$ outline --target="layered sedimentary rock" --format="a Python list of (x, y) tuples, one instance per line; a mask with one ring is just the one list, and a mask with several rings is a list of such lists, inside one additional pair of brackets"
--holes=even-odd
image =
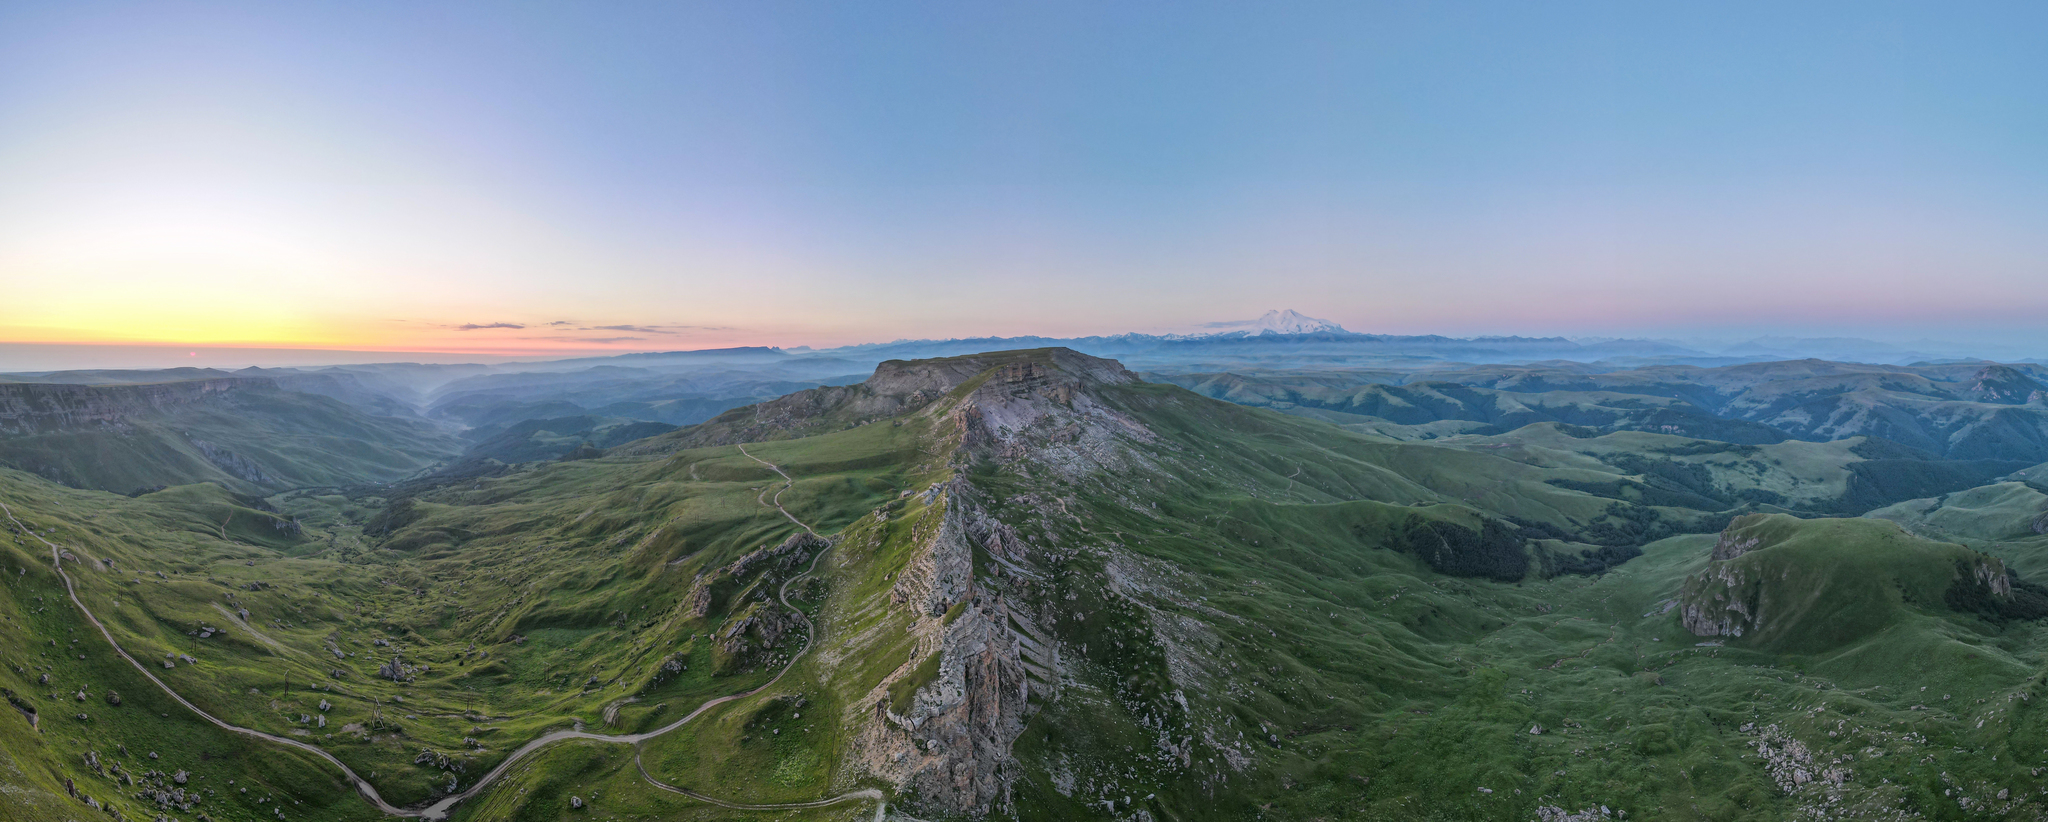
[(275, 388), (273, 380), (256, 378), (195, 380), (141, 385), (0, 384), (0, 434), (19, 434), (120, 425), (139, 414), (164, 410), (198, 402), (211, 395), (254, 387)]
[[(918, 615), (911, 629), (918, 639), (908, 661), (868, 696), (868, 715), (852, 745), (853, 761), (870, 774), (888, 780), (920, 806), (951, 814), (985, 815), (1006, 798), (1015, 765), (1011, 751), (1029, 713), (1033, 683), (1027, 676), (1024, 644), (1031, 641), (1014, 627), (1029, 620), (998, 593), (977, 588), (973, 574), (971, 524), (984, 516), (958, 493), (942, 496), (938, 502), (946, 506), (939, 525), (924, 542), (892, 591), (893, 603)], [(912, 687), (907, 705), (891, 695)], [(1001, 529), (985, 528), (983, 534), (1002, 534)]]

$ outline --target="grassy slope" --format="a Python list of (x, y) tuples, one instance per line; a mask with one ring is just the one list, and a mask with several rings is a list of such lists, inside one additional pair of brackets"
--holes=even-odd
[[(1039, 543), (1086, 547), (1050, 569), (1074, 598), (1052, 630), (1079, 653), (1076, 681), (1036, 716), (1019, 745), (1018, 812), (1029, 818), (1106, 818), (1099, 801), (1127, 796), (1159, 818), (1530, 818), (1538, 805), (1626, 807), (1635, 818), (1785, 818), (1816, 800), (1813, 786), (1783, 793), (1748, 753), (1763, 726), (1778, 725), (1829, 757), (1857, 756), (1848, 804), (1900, 804), (1935, 817), (1961, 814), (1954, 789), (1987, 801), (2002, 786), (2033, 802), (2027, 752), (2048, 746), (2029, 707), (2047, 644), (2040, 629), (1919, 612), (1857, 643), (1798, 654), (1743, 647), (1697, 647), (1661, 606), (1704, 561), (1710, 537), (1667, 538), (1608, 575), (1503, 583), (1444, 577), (1386, 543), (1394, 522), (1413, 516), (1471, 523), (1483, 510), (1571, 526), (1599, 518), (1611, 500), (1545, 482), (1606, 480), (1614, 471), (1567, 455), (1536, 459), (1351, 436), (1319, 424), (1140, 385), (1115, 397), (1165, 438), (1148, 456), (1165, 469), (1067, 482), (1043, 475), (976, 474), (995, 510)], [(761, 501), (781, 480), (728, 447), (537, 466), (420, 495), (421, 516), (380, 546), (358, 533), (376, 500), (310, 496), (279, 502), (311, 527), (294, 540), (218, 491), (184, 487), (132, 500), (0, 475), (0, 499), (89, 558), (114, 557), (118, 571), (80, 573), (88, 599), (139, 657), (184, 649), (202, 660), (163, 674), (230, 721), (290, 734), (319, 697), (333, 702), (329, 729), (306, 732), (402, 802), (424, 798), (445, 775), (410, 762), (420, 746), (458, 754), (467, 735), (486, 746), (466, 756), (471, 779), (519, 741), (637, 695), (620, 713), (622, 730), (657, 726), (708, 696), (750, 689), (766, 672), (712, 678), (705, 634), (726, 614), (688, 620), (677, 608), (694, 577), (796, 528)], [(797, 601), (819, 616), (819, 647), (771, 691), (712, 710), (698, 724), (645, 746), (647, 767), (669, 782), (751, 801), (805, 801), (849, 786), (837, 763), (848, 705), (910, 659), (897, 612), (878, 605), (929, 517), (921, 499), (897, 496), (947, 476), (927, 428), (886, 422), (748, 448), (798, 478), (781, 500), (798, 518), (844, 538)], [(9, 539), (7, 656), (6, 686), (40, 707), (45, 745), (0, 813), (64, 806), (58, 772), (76, 776), (84, 749), (212, 751), (205, 728), (155, 703), (102, 649), (45, 657), (28, 643), (78, 627), (36, 552)], [(627, 747), (575, 743), (517, 765), (512, 780), (463, 807), (464, 818), (565, 819), (571, 793), (615, 814), (748, 819), (657, 791), (638, 779)], [(366, 819), (367, 809), (319, 767), (233, 740), (248, 756), (175, 763), (196, 773), (294, 791), (293, 818)], [(1213, 760), (1173, 769), (1151, 756), (1160, 735), (1146, 726), (1179, 691), (1192, 705), (1180, 720), (1251, 740), (1250, 771)], [(47, 694), (78, 685), (121, 690), (123, 718), (54, 730), (69, 703)], [(435, 670), (406, 686), (369, 676), (387, 652), (370, 639), (392, 640)], [(213, 605), (245, 607), (274, 648), (239, 626), (206, 641), (184, 635), (188, 625), (231, 625)], [(1101, 584), (1109, 564), (1152, 568), (1164, 584), (1113, 592)], [(1067, 498), (1078, 518), (1049, 518), (1010, 501), (1033, 491)], [(1205, 659), (1201, 692), (1175, 681), (1171, 660)], [(372, 697), (383, 701), (387, 727), (354, 735), (336, 729), (367, 720)], [(655, 665), (680, 651), (688, 673), (650, 688)], [(869, 809), (844, 807), (791, 818), (854, 818)], [(53, 688), (35, 686), (32, 665), (52, 665)], [(255, 818), (266, 806), (240, 806), (214, 819)], [(27, 726), (0, 729), (11, 752)], [(1181, 616), (1204, 626), (1175, 634)]]
[[(1122, 746), (1145, 750), (1148, 733), (1123, 731), (1162, 700), (1145, 692), (1151, 683), (1109, 672), (1163, 668), (1127, 654), (1091, 655), (1105, 698), (1058, 706), (1037, 718), (1020, 749), (1033, 770), (1020, 802), (1031, 817), (1095, 816), (1083, 803), (1152, 793), (1154, 814), (1182, 818), (1252, 818), (1266, 801), (1296, 818), (1529, 818), (1540, 804), (1575, 810), (1602, 803), (1658, 818), (1785, 818), (1801, 807), (1908, 808), (1943, 817), (1965, 790), (1982, 807), (1998, 789), (2035, 782), (2027, 765), (1988, 758), (1987, 747), (2015, 752), (2043, 742), (2019, 694), (2035, 692), (2045, 647), (2037, 625), (1994, 626), (1939, 610), (1918, 610), (1866, 640), (1781, 654), (1743, 647), (1699, 647), (1661, 604), (1678, 596), (1685, 576), (1702, 566), (1711, 537), (1669, 538), (1609, 575), (1508, 584), (1442, 578), (1344, 537), (1358, 531), (1341, 506), (1295, 503), (1262, 452), (1284, 456), (1270, 430), (1236, 423), (1215, 428), (1244, 438), (1230, 447), (1192, 448), (1198, 465), (1230, 468), (1228, 480), (1167, 490), (1156, 512), (1122, 504), (1128, 488), (1113, 480), (1075, 495), (1092, 503), (1080, 541), (1103, 541), (1191, 572), (1180, 592), (1247, 621), (1204, 619), (1223, 640), (1199, 655), (1230, 669), (1191, 701), (1255, 738), (1266, 737), (1265, 770), (1246, 784), (1217, 766), (1186, 774), (1132, 760)], [(1782, 792), (1747, 751), (1769, 725), (1794, 734), (1827, 757), (1882, 755), (1829, 806), (1813, 786)], [(1073, 645), (1148, 634), (1151, 611), (1201, 617), (1172, 596), (1157, 596), (1131, 614), (1108, 607), (1060, 630)], [(1100, 571), (1085, 558), (1068, 571), (1076, 580)], [(1948, 770), (1947, 785), (1919, 770), (1931, 761)], [(1851, 547), (1885, 550), (1856, 528)], [(1156, 431), (1172, 417), (1146, 413)]]
[[(519, 742), (579, 718), (596, 728), (604, 706), (626, 698), (615, 732), (662, 725), (711, 696), (748, 690), (772, 673), (757, 666), (730, 676), (714, 676), (708, 633), (726, 617), (724, 608), (699, 621), (678, 608), (694, 576), (793, 533), (796, 526), (760, 501), (781, 479), (731, 447), (684, 452), (667, 459), (554, 463), (421, 496), (421, 520), (375, 548), (356, 528), (375, 501), (318, 495), (279, 500), (288, 515), (304, 515), (308, 534), (290, 539), (268, 525), (273, 515), (234, 506), (232, 497), (212, 486), (182, 486), (135, 499), (59, 488), (14, 473), (0, 480), (0, 500), (60, 528), (53, 538), (93, 561), (111, 556), (118, 571), (78, 571), (85, 598), (136, 655), (149, 660), (169, 650), (202, 659), (160, 674), (203, 707), (234, 723), (278, 733), (304, 733), (378, 783), (381, 793), (398, 803), (425, 799), (446, 774), (411, 762), (421, 747), (458, 755), (472, 779)], [(807, 473), (781, 500), (796, 516), (835, 529), (893, 497), (905, 482), (900, 456), (918, 453), (914, 434), (882, 425), (830, 437), (792, 454), (764, 453)], [(373, 677), (391, 650), (374, 641), (382, 638), (433, 670), (402, 686)], [(323, 698), (333, 704), (325, 730), (292, 721)], [(688, 670), (653, 684), (660, 664), (678, 653)], [(215, 606), (249, 609), (254, 630), (245, 630)], [(204, 641), (182, 633), (199, 625), (230, 628)], [(464, 737), (480, 738), (484, 750), (465, 751)], [(380, 700), (383, 724), (370, 719)]]
[[(460, 452), (461, 443), (416, 421), (368, 416), (330, 398), (253, 386), (224, 393), (193, 404), (137, 415), (121, 429), (97, 428), (0, 437), (0, 462), (68, 485), (120, 492), (149, 487), (211, 481), (249, 493), (297, 487), (341, 485), (401, 478)], [(209, 458), (194, 441), (205, 442), (233, 453), (241, 462), (224, 466)]]

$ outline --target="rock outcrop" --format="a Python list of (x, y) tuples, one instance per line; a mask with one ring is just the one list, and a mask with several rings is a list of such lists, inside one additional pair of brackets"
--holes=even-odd
[(781, 649), (785, 639), (803, 635), (803, 618), (780, 606), (763, 600), (752, 603), (740, 610), (715, 634), (714, 659), (721, 673), (763, 664), (763, 657)]
[(1700, 637), (1749, 638), (1779, 650), (1823, 651), (1880, 631), (1918, 609), (1981, 614), (1992, 619), (2032, 619), (2048, 608), (2048, 598), (2033, 589), (2021, 592), (2002, 560), (1959, 545), (1916, 537), (1888, 521), (1868, 519), (1802, 520), (1779, 514), (1753, 514), (1734, 519), (1719, 537), (1706, 567), (1685, 581), (1678, 608), (1682, 627)]
[(1025, 643), (1031, 641), (1016, 628), (1031, 622), (1027, 610), (1014, 610), (1001, 594), (976, 586), (972, 556), (973, 548), (1014, 553), (1022, 548), (1015, 533), (980, 511), (957, 480), (933, 500), (944, 510), (892, 590), (892, 602), (914, 614), (911, 631), (918, 639), (909, 660), (867, 696), (850, 760), (869, 774), (889, 781), (914, 804), (940, 814), (982, 817), (1006, 800), (1016, 768), (1011, 748), (1024, 729), (1034, 682), (1027, 674)]
[(1993, 365), (1982, 368), (1967, 381), (1959, 393), (1963, 398), (1977, 402), (2014, 405), (2032, 403), (2047, 387), (2011, 366)]
[(908, 605), (915, 613), (925, 617), (942, 616), (953, 604), (970, 595), (973, 579), (972, 551), (961, 506), (952, 504), (956, 495), (948, 493), (939, 499), (942, 510), (938, 526), (922, 544), (892, 586), (890, 597), (895, 604)]
[(797, 532), (776, 545), (755, 550), (718, 569), (702, 573), (693, 582), (683, 601), (684, 612), (692, 618), (702, 618), (710, 614), (721, 598), (728, 595), (733, 583), (758, 573), (764, 586), (798, 571), (822, 550), (831, 545), (830, 541), (808, 532)]
[(808, 532), (799, 531), (772, 548), (765, 547), (749, 553), (727, 565), (720, 573), (736, 578), (743, 578), (756, 571), (766, 571), (773, 575), (778, 575), (801, 568), (817, 551), (828, 547), (830, 543), (825, 539)]
[(1679, 608), (1681, 623), (1693, 635), (1703, 637), (1740, 637), (1755, 627), (1761, 617), (1761, 589), (1756, 580), (1742, 569), (1717, 560), (1699, 574), (1687, 580), (1684, 596)]
[(1134, 418), (1102, 403), (1090, 389), (1096, 386), (1132, 384), (1137, 378), (1114, 362), (1066, 352), (1070, 357), (1051, 356), (996, 365), (951, 413), (951, 421), (960, 436), (963, 447), (1003, 462), (1030, 460), (1071, 476), (1098, 468), (1121, 465), (1128, 454), (1117, 445), (1123, 440), (1150, 441), (1155, 437)]

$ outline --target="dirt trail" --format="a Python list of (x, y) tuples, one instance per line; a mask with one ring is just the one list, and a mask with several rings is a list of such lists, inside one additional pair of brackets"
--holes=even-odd
[(635, 762), (645, 780), (656, 787), (725, 808), (739, 810), (781, 810), (824, 807), (848, 801), (863, 800), (883, 801), (885, 797), (878, 789), (865, 789), (811, 802), (780, 804), (755, 804), (737, 803), (715, 798), (687, 789), (667, 784), (653, 777), (645, 768), (640, 758), (636, 753)]
[(210, 723), (227, 731), (287, 746), (310, 753), (332, 764), (346, 775), (364, 798), (387, 815), (418, 818), (422, 813), (394, 807), (380, 797), (373, 787), (336, 758), (314, 745), (230, 724), (206, 712), (187, 700), (130, 655), (113, 637), (110, 632), (84, 604), (78, 595), (72, 577), (62, 568), (61, 548), (24, 527), (4, 503), (0, 503), (0, 509), (17, 528), (42, 542), (51, 550), (53, 566), (65, 584), (69, 598), (84, 616), (103, 636), (118, 654), (139, 672), (185, 708)]
[(784, 478), (785, 482), (783, 488), (778, 490), (770, 503), (789, 520), (814, 536), (819, 536), (815, 530), (795, 517), (782, 507), (779, 501), (781, 494), (793, 487), (793, 479), (778, 466), (754, 456), (745, 449), (743, 444), (737, 447), (741, 453), (749, 458), (766, 466)]
[[(778, 590), (777, 600), (805, 622), (806, 643), (770, 681), (749, 691), (710, 699), (683, 717), (656, 730), (644, 733), (611, 735), (584, 732), (580, 728), (543, 734), (520, 747), (465, 791), (441, 799), (423, 808), (399, 808), (383, 800), (374, 787), (343, 763), (315, 745), (230, 724), (193, 705), (126, 652), (78, 596), (70, 576), (62, 568), (61, 549), (23, 526), (3, 502), (0, 510), (23, 533), (33, 536), (50, 548), (54, 568), (65, 583), (71, 601), (122, 658), (186, 709), (208, 722), (227, 731), (291, 747), (315, 755), (340, 770), (366, 800), (387, 816), (433, 820), (446, 820), (455, 806), (473, 797), (508, 773), (513, 764), (556, 742), (574, 739), (636, 745), (676, 730), (716, 706), (758, 694), (778, 683), (815, 644), (815, 626), (807, 615), (787, 601), (788, 585), (813, 573), (829, 549), (821, 549), (804, 572), (784, 581)], [(750, 805), (727, 802), (657, 781), (648, 775), (636, 752), (636, 764), (650, 783), (660, 788), (731, 809), (771, 811), (820, 807), (846, 801), (871, 800), (878, 802), (877, 820), (883, 816), (887, 807), (886, 797), (876, 789), (863, 789), (808, 803)], [(776, 493), (773, 506), (792, 522), (815, 536), (817, 532), (781, 507), (779, 498), (794, 482), (780, 467), (745, 452), (742, 446), (741, 453), (767, 466), (785, 479), (784, 488)]]

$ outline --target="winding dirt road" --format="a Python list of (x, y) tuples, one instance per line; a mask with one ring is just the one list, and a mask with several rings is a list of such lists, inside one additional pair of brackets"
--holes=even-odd
[[(676, 730), (716, 706), (753, 696), (777, 684), (815, 644), (815, 626), (807, 615), (787, 601), (788, 585), (813, 573), (829, 548), (820, 550), (805, 571), (786, 580), (778, 589), (777, 600), (805, 622), (806, 643), (770, 681), (746, 692), (710, 699), (683, 717), (656, 730), (637, 734), (607, 735), (574, 730), (555, 731), (536, 738), (521, 746), (465, 791), (441, 799), (423, 808), (410, 809), (393, 806), (381, 798), (375, 788), (341, 761), (315, 745), (235, 725), (211, 715), (184, 698), (123, 649), (108, 630), (79, 598), (73, 581), (63, 567), (61, 549), (20, 523), (3, 502), (0, 510), (23, 533), (33, 536), (51, 550), (53, 567), (64, 582), (71, 601), (123, 659), (182, 706), (208, 722), (224, 730), (305, 751), (335, 766), (353, 783), (359, 794), (387, 816), (444, 821), (456, 805), (468, 800), (507, 774), (513, 764), (556, 742), (578, 739), (607, 743), (636, 745)], [(768, 804), (745, 804), (728, 802), (659, 781), (646, 771), (636, 750), (635, 762), (643, 777), (655, 787), (723, 807), (740, 810), (789, 810), (822, 807), (849, 801), (870, 800), (878, 802), (876, 819), (882, 819), (887, 809), (886, 797), (877, 789), (863, 789), (808, 803)], [(775, 471), (786, 481), (770, 503), (789, 520), (814, 536), (821, 535), (780, 506), (780, 495), (793, 485), (793, 479), (778, 466), (753, 456), (740, 446), (741, 453)]]
[(741, 453), (749, 458), (766, 466), (785, 479), (784, 487), (778, 490), (770, 503), (788, 519), (814, 536), (821, 536), (809, 526), (796, 518), (780, 505), (779, 499), (782, 494), (793, 486), (793, 479), (777, 465), (757, 457), (746, 451), (743, 444), (736, 446)]
[(398, 808), (383, 800), (374, 787), (333, 756), (314, 745), (230, 724), (206, 712), (184, 698), (135, 659), (117, 642), (106, 627), (80, 600), (72, 580), (63, 568), (60, 548), (21, 524), (4, 503), (0, 503), (0, 509), (20, 531), (36, 538), (51, 550), (53, 566), (65, 584), (69, 598), (84, 616), (103, 636), (120, 656), (177, 702), (204, 720), (227, 731), (287, 746), (313, 754), (335, 766), (349, 778), (363, 797), (387, 815), (406, 817), (423, 816), (420, 812)]

